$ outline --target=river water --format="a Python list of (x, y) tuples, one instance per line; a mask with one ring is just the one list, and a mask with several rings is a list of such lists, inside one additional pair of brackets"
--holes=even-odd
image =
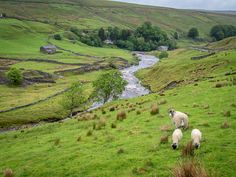
[[(137, 52), (135, 53), (139, 59), (139, 61), (138, 65), (134, 65), (124, 69), (120, 70), (120, 71), (122, 74), (123, 79), (127, 81), (128, 83), (125, 87), (125, 89), (120, 97), (120, 99), (124, 99), (137, 97), (139, 96), (146, 95), (150, 93), (150, 90), (141, 85), (141, 84), (138, 78), (135, 77), (135, 72), (136, 72), (141, 69), (147, 68), (152, 66), (160, 60), (156, 57), (151, 55), (147, 55), (143, 53), (139, 53)], [(101, 102), (95, 102), (88, 110), (88, 111), (93, 110), (97, 108), (102, 106), (104, 104)], [(110, 100), (108, 101), (113, 101), (111, 100)]]
[(128, 98), (132, 98), (148, 94), (150, 93), (150, 90), (149, 90), (141, 85), (140, 81), (134, 76), (135, 72), (141, 69), (147, 68), (152, 66), (159, 61), (155, 56), (142, 54), (140, 53), (135, 54), (137, 55), (140, 60), (138, 65), (134, 65), (130, 67), (126, 68), (122, 70), (121, 71), (123, 79), (127, 81), (128, 83), (126, 86), (124, 91), (120, 97), (121, 98), (125, 99)]

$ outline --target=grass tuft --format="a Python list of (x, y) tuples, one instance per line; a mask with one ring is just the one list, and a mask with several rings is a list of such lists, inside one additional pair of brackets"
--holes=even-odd
[(210, 175), (208, 175), (205, 169), (201, 166), (192, 160), (190, 161), (184, 162), (181, 164), (180, 164), (174, 168), (172, 172), (173, 176), (174, 177), (210, 177)]
[(171, 126), (169, 125), (164, 125), (159, 129), (162, 131), (171, 131)]
[(87, 130), (89, 131), (85, 134), (88, 136), (92, 136), (93, 132), (92, 130)]
[(167, 134), (166, 136), (162, 136), (160, 139), (160, 144), (164, 144), (168, 143), (168, 138), (169, 136)]
[(120, 148), (117, 152), (117, 154), (120, 154), (124, 153), (124, 149), (122, 148)]
[(58, 138), (54, 140), (54, 144), (55, 146), (59, 145), (60, 141), (60, 139)]
[(182, 150), (182, 157), (190, 157), (194, 156), (194, 146), (192, 145), (192, 141), (190, 141)]
[(157, 103), (160, 105), (166, 104), (168, 102), (164, 99), (162, 99)]
[(230, 117), (231, 116), (231, 112), (228, 110), (229, 111), (226, 111), (222, 114), (226, 117)]
[(117, 127), (115, 123), (112, 123), (111, 126), (111, 128), (116, 128)]
[(117, 113), (117, 120), (122, 120), (126, 119), (127, 116), (125, 111), (121, 111)]
[(230, 126), (228, 122), (226, 120), (221, 126), (222, 129), (226, 129), (230, 128)]
[(152, 105), (150, 113), (151, 115), (155, 115), (159, 113), (159, 109), (157, 105)]
[(14, 177), (14, 174), (12, 169), (8, 168), (4, 170), (3, 173), (4, 177)]

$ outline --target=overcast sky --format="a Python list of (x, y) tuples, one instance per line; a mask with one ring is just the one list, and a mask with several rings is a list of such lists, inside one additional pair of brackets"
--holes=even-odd
[(142, 4), (169, 7), (185, 9), (196, 9), (215, 10), (232, 10), (236, 11), (236, 0), (114, 0), (116, 1), (125, 2)]

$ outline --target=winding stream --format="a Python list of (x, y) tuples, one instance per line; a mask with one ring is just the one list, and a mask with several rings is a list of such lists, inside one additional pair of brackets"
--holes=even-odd
[[(139, 59), (139, 63), (138, 65), (134, 65), (124, 69), (120, 70), (122, 74), (123, 79), (127, 81), (128, 83), (126, 86), (124, 91), (120, 97), (122, 99), (132, 98), (140, 96), (149, 94), (150, 92), (150, 90), (149, 90), (143, 86), (141, 84), (138, 78), (135, 77), (135, 72), (141, 69), (147, 68), (152, 66), (160, 60), (156, 57), (151, 55), (147, 55), (143, 53), (139, 53), (137, 52), (135, 53)], [(97, 108), (102, 106), (104, 104), (101, 102), (95, 102), (88, 110), (88, 111), (93, 110)]]
[(126, 99), (127, 98), (132, 98), (148, 94), (150, 93), (150, 90), (149, 90), (141, 85), (139, 80), (134, 76), (135, 72), (141, 69), (147, 68), (152, 66), (160, 60), (154, 56), (142, 54), (140, 53), (136, 53), (138, 57), (140, 60), (138, 65), (135, 65), (121, 70), (122, 76), (123, 74), (123, 79), (127, 81), (128, 83), (125, 88), (125, 90), (122, 94), (120, 98)]

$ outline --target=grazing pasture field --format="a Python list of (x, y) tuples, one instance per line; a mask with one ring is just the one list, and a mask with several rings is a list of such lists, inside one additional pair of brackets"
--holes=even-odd
[[(207, 81), (199, 81), (197, 86), (190, 84), (186, 86), (181, 86), (165, 92), (163, 97), (155, 93), (150, 95), (133, 99), (116, 101), (106, 105), (102, 108), (62, 123), (54, 123), (8, 133), (0, 134), (0, 142), (2, 145), (0, 152), (1, 158), (0, 165), (0, 169), (11, 168), (17, 176), (109, 176), (171, 176), (172, 168), (180, 161), (185, 159), (180, 155), (183, 148), (190, 140), (190, 133), (193, 128), (199, 128), (203, 134), (203, 141), (200, 148), (195, 151), (195, 159), (199, 160), (204, 167), (209, 171), (219, 176), (227, 177), (234, 176), (235, 162), (235, 130), (236, 121), (235, 117), (236, 113), (235, 102), (235, 85), (229, 85), (218, 88), (215, 87), (215, 82)], [(171, 134), (174, 129), (166, 110), (171, 107), (189, 114), (190, 128), (183, 132), (184, 136), (181, 142), (178, 150), (171, 150)], [(116, 114), (122, 110), (126, 111), (126, 118), (122, 121), (116, 119)], [(159, 114), (153, 115), (150, 114), (152, 104), (157, 104), (160, 111)], [(165, 135), (169, 135), (169, 141), (165, 144), (160, 144), (160, 138)], [(220, 128), (226, 122), (230, 128)], [(230, 111), (230, 116), (225, 114), (226, 111)], [(115, 107), (115, 111), (111, 111), (111, 107)]]

